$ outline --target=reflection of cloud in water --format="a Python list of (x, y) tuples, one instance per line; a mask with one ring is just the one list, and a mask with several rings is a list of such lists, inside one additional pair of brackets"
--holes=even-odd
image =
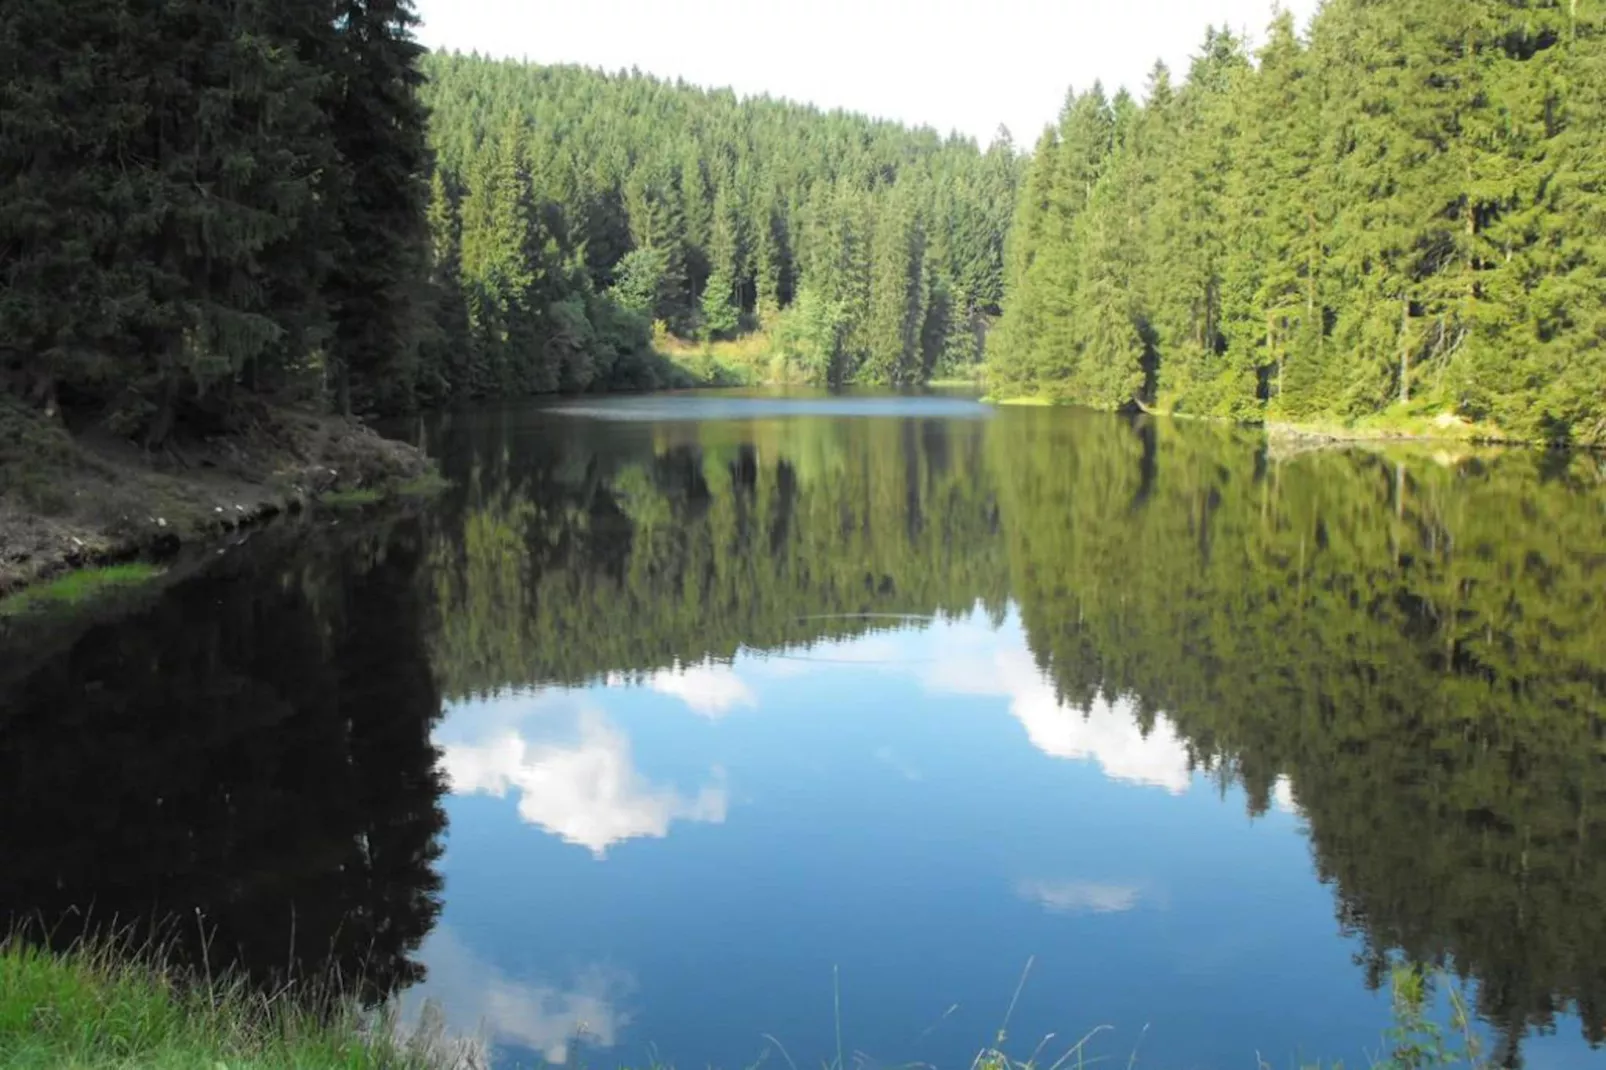
[(678, 698), (696, 713), (711, 718), (723, 716), (738, 707), (752, 708), (757, 706), (757, 695), (727, 664), (705, 663), (654, 672), (645, 679), (646, 686), (658, 693)]
[[(426, 1001), (440, 1010), (449, 1035), (482, 1046), (488, 1044), (524, 1047), (537, 1052), (549, 1063), (564, 1064), (576, 1043), (602, 1048), (614, 1047), (628, 1019), (617, 1003), (631, 988), (628, 977), (598, 969), (585, 970), (565, 987), (512, 979), (469, 949), (448, 926), (440, 926), (425, 942), (420, 954), (428, 970), (426, 982), (402, 996), (403, 1024), (420, 1020)], [(483, 1056), (470, 1060), (472, 1065), (489, 1066), (491, 1061)]]
[(1111, 779), (1161, 787), (1180, 795), (1191, 783), (1188, 750), (1168, 719), (1159, 715), (1149, 736), (1142, 735), (1131, 701), (1121, 698), (1111, 701), (1099, 697), (1085, 710), (1064, 706), (1023, 646), (1004, 646), (1000, 635), (978, 622), (955, 627), (944, 642), (955, 644), (950, 656), (938, 658), (925, 683), (933, 690), (961, 694), (1008, 696), (1011, 713), (1021, 722), (1031, 742), (1042, 752), (1056, 758), (1095, 760)]
[(1081, 914), (1085, 913), (1098, 914), (1127, 912), (1138, 906), (1143, 896), (1142, 889), (1135, 885), (1076, 880), (1023, 880), (1017, 886), (1017, 892), (1022, 898), (1039, 903), (1046, 910), (1052, 913)]
[(581, 709), (577, 715), (578, 740), (562, 743), (531, 741), (516, 727), (504, 727), (480, 742), (444, 743), (442, 763), (454, 793), (482, 793), (502, 797), (512, 790), (519, 793), (518, 811), (522, 819), (602, 856), (610, 845), (637, 837), (663, 838), (674, 820), (722, 823), (727, 815), (727, 792), (722, 784), (705, 785), (693, 797), (650, 784), (635, 767), (628, 737), (596, 709)]
[(1272, 805), (1278, 810), (1297, 816), (1302, 815), (1302, 811), (1296, 798), (1291, 780), (1286, 776), (1279, 776), (1274, 783), (1272, 791)]

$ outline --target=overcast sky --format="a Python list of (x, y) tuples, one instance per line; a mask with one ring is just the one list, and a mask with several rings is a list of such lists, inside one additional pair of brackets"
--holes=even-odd
[[(743, 94), (763, 93), (971, 134), (986, 143), (1001, 122), (1027, 147), (1057, 112), (1068, 85), (1083, 89), (1100, 78), (1111, 91), (1123, 84), (1138, 91), (1157, 56), (1180, 71), (1203, 38), (1206, 25), (1224, 23), (1259, 40), (1273, 10), (1271, 0), (792, 0), (417, 0), (421, 39), (427, 46), (618, 70), (631, 67), (704, 86), (731, 87)], [(1304, 27), (1318, 0), (1284, 0)]]

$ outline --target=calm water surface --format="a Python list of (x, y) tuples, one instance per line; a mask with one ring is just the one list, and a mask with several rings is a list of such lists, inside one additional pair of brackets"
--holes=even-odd
[(1014, 1054), (1058, 1053), (1098, 1025), (1091, 1055), (1164, 1067), (1290, 1067), (1320, 1057), (1360, 1065), (1384, 1051), (1389, 963), (1414, 959), (1461, 973), (1498, 1058), (1535, 1067), (1601, 1066), (1606, 1009), (1606, 463), (1532, 453), (1284, 452), (1247, 433), (1059, 411), (994, 411), (962, 398), (742, 397), (723, 393), (458, 411), (403, 428), (438, 456), (454, 490), (413, 515), (323, 517), (265, 532), (182, 579), (91, 619), (15, 627), (0, 649), (0, 913), (49, 922), (59, 943), (96, 924), (159, 925), (189, 958), (238, 967), (264, 985), (333, 967), (413, 1009), (432, 998), (455, 1026), (486, 1036), (499, 1065), (818, 1065), (837, 1056), (861, 1065), (963, 1067), (998, 1031), (1029, 962), (1006, 1032)]

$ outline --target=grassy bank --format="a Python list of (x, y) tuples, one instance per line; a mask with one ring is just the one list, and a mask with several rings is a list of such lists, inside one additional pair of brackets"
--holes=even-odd
[(393, 1032), (353, 1009), (316, 1014), (286, 992), (270, 1000), (234, 983), (188, 985), (160, 965), (133, 965), (105, 952), (81, 952), (59, 957), (13, 942), (0, 946), (0, 1065), (10, 1070), (292, 1070), (446, 1070), (467, 1064), (463, 1055), (428, 1040), (400, 1041)]
[[(70, 430), (61, 422), (0, 393), (0, 597), (76, 569), (118, 564), (224, 534), (332, 494), (367, 493), (380, 497), (423, 480), (432, 470), (423, 455), (411, 446), (384, 439), (356, 421), (295, 410), (262, 407), (240, 413), (228, 433), (173, 437), (153, 450), (96, 426)], [(85, 579), (63, 590), (75, 596), (93, 581)]]
[[(1561, 445), (1557, 443), (1526, 440), (1510, 435), (1496, 425), (1470, 421), (1450, 413), (1425, 411), (1413, 408), (1397, 408), (1348, 421), (1336, 419), (1243, 421), (1209, 415), (1175, 411), (1164, 407), (1141, 406), (1146, 414), (1181, 420), (1197, 420), (1263, 428), (1273, 438), (1334, 442), (1407, 442), (1510, 445)], [(984, 397), (987, 403), (1013, 407), (1075, 407), (1076, 403), (1059, 401), (1039, 395)]]
[(716, 387), (739, 387), (764, 385), (774, 381), (774, 341), (770, 331), (761, 329), (730, 340), (703, 341), (684, 339), (671, 334), (661, 326), (654, 333), (653, 345), (655, 352), (686, 376), (691, 386)]
[(339, 509), (360, 509), (389, 502), (430, 499), (450, 488), (451, 482), (432, 470), (418, 477), (402, 482), (378, 486), (366, 486), (340, 490), (331, 490), (321, 494), (316, 499), (319, 505)]
[(1055, 407), (1057, 403), (1049, 399), (1037, 396), (1030, 396), (995, 398), (990, 396), (983, 398), (983, 401), (1001, 406), (1016, 407)]
[(143, 562), (130, 562), (111, 566), (87, 568), (68, 573), (56, 580), (31, 587), (0, 599), (0, 618), (20, 615), (53, 607), (78, 605), (92, 598), (118, 590), (141, 585), (161, 575), (162, 568)]
[[(688, 378), (687, 386), (712, 387), (797, 386), (811, 383), (795, 356), (789, 359), (773, 325), (729, 340), (701, 341), (682, 339), (660, 329), (654, 335), (654, 351)], [(933, 389), (979, 388), (983, 383), (979, 377), (949, 377), (930, 380), (923, 385)]]

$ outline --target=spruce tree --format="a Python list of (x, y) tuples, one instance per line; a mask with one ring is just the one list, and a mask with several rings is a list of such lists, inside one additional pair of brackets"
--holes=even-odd
[(424, 227), (427, 186), (426, 113), (416, 91), (423, 80), (417, 65), (423, 50), (411, 36), (416, 20), (409, 0), (338, 0), (334, 8), (338, 42), (330, 117), (334, 143), (343, 161), (340, 185), (332, 200), (337, 232), (332, 267), (326, 286), (335, 324), (329, 352), (335, 367), (339, 408), (350, 411), (354, 385), (365, 400), (393, 407), (409, 402), (404, 395), (414, 376), (415, 301), (425, 270), (427, 234)]
[(872, 272), (866, 334), (868, 350), (858, 376), (864, 381), (897, 385), (913, 384), (921, 379), (923, 357), (921, 332), (926, 310), (925, 236), (908, 193), (895, 191), (878, 213), (871, 242)]
[(1033, 361), (1044, 313), (1039, 296), (1028, 284), (1044, 246), (1046, 225), (1051, 207), (1050, 197), (1055, 185), (1055, 169), (1059, 161), (1059, 137), (1056, 128), (1046, 128), (1036, 144), (1021, 190), (1006, 246), (1003, 297), (1003, 318), (987, 344), (987, 375), (994, 390), (1008, 395), (1032, 393), (1037, 383)]
[(437, 168), (431, 175), (430, 199), (426, 220), (430, 238), (430, 282), (434, 289), (435, 329), (428, 341), (420, 372), (419, 389), (425, 396), (434, 399), (468, 390), (471, 383), (471, 340), (468, 309), (461, 278), (461, 233), (454, 197), (448, 189), (442, 172)]

